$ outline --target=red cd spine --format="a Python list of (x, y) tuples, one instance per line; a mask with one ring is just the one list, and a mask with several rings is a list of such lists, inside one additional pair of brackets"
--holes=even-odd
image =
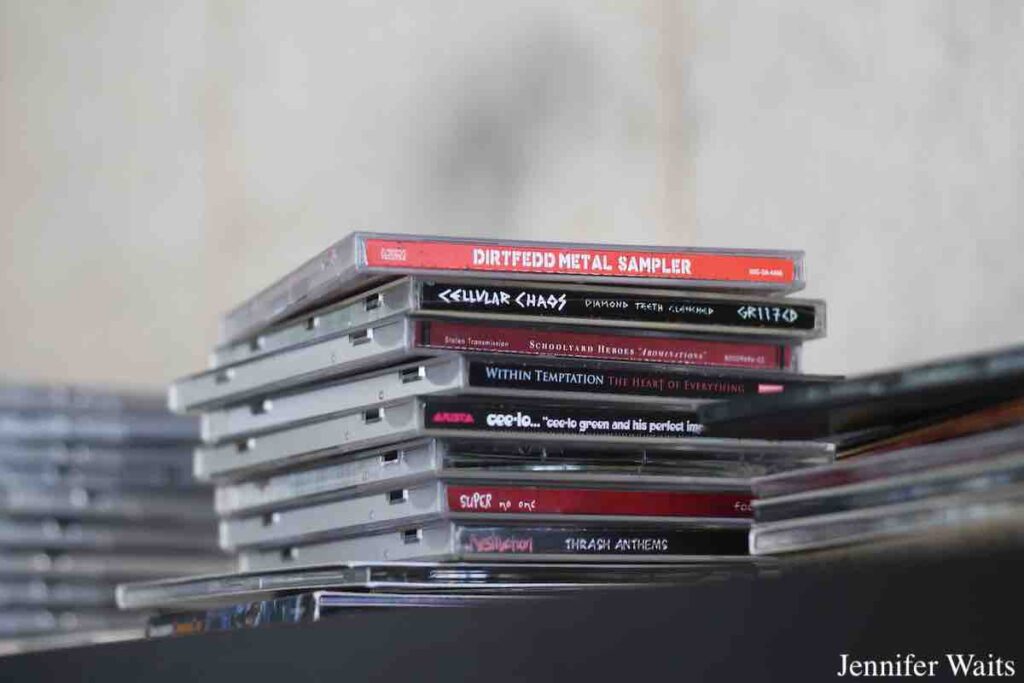
[(751, 518), (751, 494), (736, 492), (686, 492), (655, 490), (627, 490), (571, 488), (550, 488), (522, 486), (448, 485), (446, 497), (449, 510), (455, 512), (526, 514), (609, 515), (723, 518)]
[(783, 257), (699, 252), (609, 248), (576, 248), (555, 246), (499, 245), (491, 243), (464, 242), (421, 239), (394, 239), (366, 238), (365, 243), (365, 262), (368, 267), (377, 269), (424, 270), (441, 270), (519, 274), (548, 274), (574, 276), (691, 281), (708, 281), (786, 285), (795, 282), (796, 268), (792, 259)]

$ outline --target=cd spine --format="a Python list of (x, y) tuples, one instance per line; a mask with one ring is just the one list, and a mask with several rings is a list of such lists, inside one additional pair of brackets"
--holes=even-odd
[(580, 436), (606, 436), (640, 438), (702, 437), (705, 433), (704, 425), (696, 420), (694, 413), (657, 407), (639, 408), (629, 405), (596, 405), (572, 403), (550, 403), (526, 400), (518, 401), (484, 401), (476, 397), (426, 397), (422, 399), (425, 428), (435, 435), (450, 433), (510, 434)]
[(356, 234), (359, 267), (364, 271), (498, 274), (507, 277), (541, 277), (595, 282), (662, 283), (676, 286), (722, 288), (760, 288), (770, 291), (791, 291), (800, 285), (798, 263), (803, 256), (795, 253), (756, 253), (722, 250), (676, 249), (548, 243), (509, 242), (501, 243), (470, 240)]
[(789, 345), (701, 338), (682, 338), (672, 336), (622, 333), (614, 334), (573, 329), (533, 328), (518, 326), (443, 320), (419, 320), (415, 322), (414, 346), (425, 351), (441, 350), (598, 360), (632, 361), (670, 365), (767, 370), (796, 370), (796, 362)]
[(631, 490), (526, 486), (509, 486), (448, 484), (444, 490), (448, 508), (451, 512), (472, 512), (494, 514), (542, 515), (546, 514), (667, 516), (750, 519), (751, 514), (751, 497), (749, 492), (703, 492), (652, 490)]
[(499, 392), (513, 389), (546, 397), (579, 395), (607, 400), (636, 400), (668, 402), (681, 409), (704, 402), (746, 396), (782, 393), (791, 387), (825, 380), (792, 373), (777, 373), (769, 374), (740, 371), (670, 371), (663, 368), (650, 369), (640, 364), (617, 364), (613, 366), (598, 364), (534, 362), (529, 363), (518, 360), (501, 361), (472, 357), (467, 360), (468, 390)]
[(615, 562), (674, 562), (699, 563), (744, 561), (748, 556), (747, 529), (690, 529), (638, 524), (582, 524), (570, 526), (541, 524), (470, 524), (441, 522), (340, 539), (270, 548), (251, 548), (240, 552), (239, 561), (241, 571), (264, 571), (358, 561), (414, 561)]
[(159, 615), (151, 618), (147, 625), (146, 634), (149, 638), (177, 636), (260, 627), (275, 624), (314, 622), (318, 617), (318, 593), (305, 593), (296, 595), (247, 602), (227, 607), (184, 613)]
[(415, 311), (421, 315), (498, 319), (535, 323), (556, 322), (560, 324), (602, 326), (680, 331), (705, 334), (723, 334), (803, 340), (824, 336), (824, 303), (820, 301), (718, 294), (686, 295), (671, 291), (563, 285), (518, 284), (514, 282), (438, 281), (414, 279)]
[(466, 558), (485, 557), (573, 556), (579, 560), (586, 556), (601, 558), (624, 557), (628, 558), (668, 556), (722, 556), (746, 554), (746, 532), (727, 530), (700, 531), (658, 528), (577, 527), (509, 526), (470, 526), (460, 525), (455, 531), (454, 545), (458, 554)]

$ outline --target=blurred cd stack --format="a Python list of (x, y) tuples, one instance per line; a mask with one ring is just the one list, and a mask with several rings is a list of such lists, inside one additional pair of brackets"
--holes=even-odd
[(840, 461), (830, 465), (755, 479), (755, 522), (751, 536), (751, 551), (760, 556), (778, 556), (800, 561), (850, 555), (938, 550), (944, 552), (958, 544), (967, 544), (981, 558), (988, 545), (1024, 542), (1024, 346), (847, 379), (813, 391), (793, 391), (788, 396), (708, 407), (703, 414), (713, 426), (753, 433), (772, 428), (788, 437), (822, 439), (835, 442)]
[(211, 492), (190, 477), (191, 452), (199, 433), (195, 420), (168, 414), (160, 396), (124, 393), (92, 388), (0, 384), (0, 651), (14, 650), (48, 638), (87, 641), (142, 627), (144, 615), (117, 611), (114, 588), (118, 582), (222, 570), (224, 557), (217, 552)]
[[(521, 563), (517, 576), (550, 570), (552, 562), (581, 568), (560, 576), (559, 586), (588, 581), (648, 583), (651, 563), (674, 566), (674, 581), (686, 574), (750, 572), (749, 542), (751, 477), (832, 462), (833, 446), (812, 441), (777, 441), (770, 432), (744, 441), (707, 431), (695, 415), (699, 406), (739, 396), (782, 393), (835, 379), (798, 374), (800, 343), (825, 334), (825, 307), (822, 301), (779, 297), (803, 286), (802, 253), (494, 241), (354, 233), (227, 314), (208, 370), (173, 383), (168, 397), (172, 411), (201, 414), (203, 446), (196, 450), (195, 474), (215, 484), (221, 548), (238, 554), (240, 572), (259, 573), (368, 562)], [(618, 563), (615, 581), (597, 567), (612, 563)], [(181, 599), (189, 586), (178, 582), (170, 593)]]

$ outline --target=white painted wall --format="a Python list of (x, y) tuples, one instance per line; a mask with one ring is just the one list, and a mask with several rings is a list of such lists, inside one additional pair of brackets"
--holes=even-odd
[(947, 1), (894, 3), (598, 1), (507, 3), (227, 2), (139, 3), (99, 0), (85, 4), (0, 0), (0, 376), (156, 384), (202, 367), (216, 331), (216, 315), (353, 228), (519, 237), (807, 248), (812, 294), (829, 297), (832, 336), (807, 348), (808, 370), (857, 371), (1024, 338), (1024, 286), (1017, 263), (1024, 246), (1021, 205), (1024, 30), (1019, 3)]
[(753, 243), (800, 245), (808, 251), (809, 293), (827, 298), (830, 308), (830, 338), (807, 346), (806, 361), (812, 369), (856, 371), (1024, 341), (1024, 46), (1024, 4), (1015, 1), (973, 2), (966, 0), (842, 3), (807, 0), (760, 0), (756, 2), (699, 2), (693, 16), (702, 36), (692, 60), (692, 105), (697, 109), (697, 239), (702, 243), (742, 244)]

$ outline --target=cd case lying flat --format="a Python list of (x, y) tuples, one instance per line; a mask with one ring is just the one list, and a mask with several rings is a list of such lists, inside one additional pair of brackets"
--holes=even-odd
[(314, 592), (260, 600), (197, 612), (161, 615), (151, 618), (147, 626), (147, 637), (155, 638), (244, 629), (275, 625), (315, 622), (332, 615), (357, 609), (475, 607), (527, 599), (540, 599), (543, 595), (530, 595), (519, 593), (432, 594), (400, 593), (393, 594), (331, 591)]
[(115, 524), (103, 521), (71, 521), (64, 519), (32, 519), (0, 518), (0, 549), (17, 549), (64, 550), (76, 549), (93, 551), (108, 550), (190, 550), (203, 551), (216, 549), (216, 538), (210, 525), (204, 524), (198, 526), (177, 524), (170, 526)]
[(721, 487), (749, 488), (751, 477), (782, 470), (825, 464), (832, 458), (823, 450), (797, 450), (791, 453), (751, 451), (699, 451), (655, 444), (646, 448), (603, 444), (577, 447), (572, 444), (526, 447), (518, 440), (426, 439), (363, 451), (310, 466), (241, 482), (222, 484), (215, 489), (215, 505), (218, 515), (231, 516), (263, 511), (330, 498), (406, 486), (441, 478), (450, 481), (517, 481), (525, 472), (535, 481), (563, 482), (582, 477), (592, 483), (634, 482), (644, 484), (663, 482), (680, 486), (695, 486), (709, 478)]
[(220, 545), (227, 551), (241, 547), (276, 545), (321, 537), (352, 535), (389, 528), (422, 524), (443, 519), (479, 522), (544, 521), (561, 523), (638, 522), (660, 522), (667, 526), (687, 525), (704, 528), (748, 528), (751, 515), (751, 494), (748, 486), (716, 482), (711, 479), (692, 481), (687, 489), (666, 488), (666, 482), (636, 482), (621, 476), (618, 481), (586, 482), (585, 474), (570, 482), (534, 484), (526, 473), (516, 482), (466, 482), (431, 481), (380, 492), (277, 510), (259, 515), (223, 520), (220, 524)]
[(470, 276), (480, 279), (497, 278), (615, 284), (635, 284), (730, 290), (759, 290), (763, 292), (791, 292), (803, 287), (803, 251), (789, 251), (682, 248), (472, 239), (354, 232), (226, 314), (221, 323), (221, 342), (234, 342), (297, 313), (362, 290), (387, 279), (410, 274), (429, 276)]
[(12, 607), (36, 607), (57, 609), (81, 607), (85, 608), (114, 607), (115, 584), (99, 581), (70, 581), (33, 578), (20, 580), (3, 577), (0, 581), (0, 607), (6, 609)]
[(160, 394), (151, 394), (121, 391), (109, 388), (62, 385), (39, 385), (11, 383), (0, 380), (0, 411), (59, 413), (153, 413), (166, 414), (164, 403)]
[(80, 487), (48, 487), (16, 485), (6, 478), (0, 485), (0, 516), (24, 516), (123, 520), (138, 523), (156, 520), (200, 523), (213, 521), (212, 496), (210, 491), (190, 492), (166, 492), (118, 490), (99, 490)]
[(287, 593), (325, 589), (368, 592), (457, 593), (527, 592), (538, 593), (588, 588), (645, 585), (671, 585), (724, 573), (754, 576), (764, 568), (772, 569), (772, 560), (730, 556), (725, 561), (672, 563), (585, 563), (482, 563), (364, 562), (328, 564), (322, 567), (246, 572), (122, 584), (117, 589), (117, 605), (127, 610), (177, 609), (231, 605), (243, 601), (254, 601)]
[(188, 477), (183, 477), (179, 467), (173, 470), (126, 467), (123, 471), (61, 466), (30, 466), (10, 467), (0, 464), (0, 489), (53, 487), (62, 488), (82, 488), (99, 491), (132, 490), (168, 491), (173, 490), (189, 496), (202, 489), (200, 485), (191, 478), (191, 459), (190, 466)]
[(215, 573), (228, 570), (229, 558), (210, 554), (192, 554), (180, 551), (167, 553), (152, 552), (141, 554), (77, 551), (64, 552), (50, 551), (20, 551), (0, 550), (0, 577), (39, 578), (78, 580), (92, 579), (105, 581), (154, 579), (189, 574)]
[(643, 525), (576, 524), (567, 526), (512, 524), (477, 524), (457, 522), (440, 522), (348, 538), (274, 548), (245, 550), (239, 554), (240, 571), (261, 571), (363, 561), (521, 561), (544, 562), (690, 562), (705, 563), (735, 559), (748, 561), (748, 529), (715, 529), (669, 528), (662, 524)]
[(668, 403), (673, 409), (694, 411), (695, 407), (710, 400), (720, 400), (731, 393), (780, 392), (792, 386), (827, 379), (795, 375), (752, 373), (715, 374), (663, 368), (651, 369), (633, 364), (594, 364), (510, 361), (499, 358), (456, 355), (392, 367), (328, 384), (318, 384), (290, 392), (270, 395), (250, 403), (208, 410), (201, 418), (203, 440), (212, 443), (318, 420), (348, 412), (359, 407), (367, 408), (415, 396), (454, 394), (499, 398), (503, 396), (548, 399), (585, 399), (608, 402)]
[[(273, 391), (331, 377), (339, 377), (403, 362), (459, 352), (513, 355), (525, 362), (536, 356), (548, 363), (553, 358), (587, 361), (627, 361), (638, 364), (636, 369), (658, 370), (667, 365), (725, 371), (748, 370), (793, 372), (799, 367), (799, 346), (756, 341), (705, 337), (687, 338), (643, 331), (622, 331), (603, 333), (592, 328), (533, 328), (501, 323), (448, 320), (419, 320), (400, 316), (344, 335), (264, 356), (230, 367), (209, 371), (178, 380), (169, 389), (168, 406), (179, 412), (236, 401), (251, 395)], [(793, 377), (791, 382), (816, 380)], [(658, 364), (657, 368), (639, 364)]]
[(190, 483), (192, 448), (104, 448), (85, 445), (0, 443), (0, 472), (14, 476), (20, 473), (47, 481), (62, 482), (69, 473), (85, 476), (115, 477), (129, 483), (138, 482), (141, 487), (146, 482), (163, 487)]
[(128, 490), (139, 492), (147, 490), (164, 492), (175, 491), (187, 496), (196, 494), (205, 488), (201, 483), (195, 481), (192, 475), (192, 454), (187, 460), (188, 469), (183, 472), (180, 466), (170, 469), (165, 468), (125, 467), (122, 472), (115, 469), (71, 466), (41, 466), (7, 467), (0, 464), (0, 480), (3, 487), (39, 488), (44, 486), (62, 488), (82, 488), (101, 491)]
[(824, 301), (739, 295), (684, 293), (677, 290), (642, 289), (530, 283), (473, 281), (435, 281), (412, 277), (403, 278), (271, 328), (249, 339), (216, 348), (210, 358), (211, 367), (223, 367), (278, 351), (340, 335), (399, 314), (518, 322), (536, 325), (559, 324), (643, 328), (707, 334), (738, 334), (750, 337), (776, 337), (793, 340), (814, 339), (825, 335), (825, 308)]
[(471, 396), (414, 398), (380, 407), (361, 410), (320, 421), (195, 450), (195, 475), (201, 480), (234, 478), (257, 471), (272, 469), (308, 460), (426, 437), (487, 438), (501, 437), (525, 441), (581, 444), (614, 443), (635, 448), (647, 442), (700, 452), (750, 452), (831, 456), (835, 447), (824, 442), (784, 442), (752, 439), (742, 440), (704, 436), (702, 424), (692, 421), (692, 413), (657, 407), (543, 402), (527, 400), (494, 402)]
[(168, 414), (152, 414), (130, 415), (126, 414), (104, 415), (61, 413), (26, 413), (0, 412), (0, 441), (27, 442), (63, 441), (105, 445), (142, 444), (149, 443), (160, 444), (198, 440), (198, 424), (195, 419)]

